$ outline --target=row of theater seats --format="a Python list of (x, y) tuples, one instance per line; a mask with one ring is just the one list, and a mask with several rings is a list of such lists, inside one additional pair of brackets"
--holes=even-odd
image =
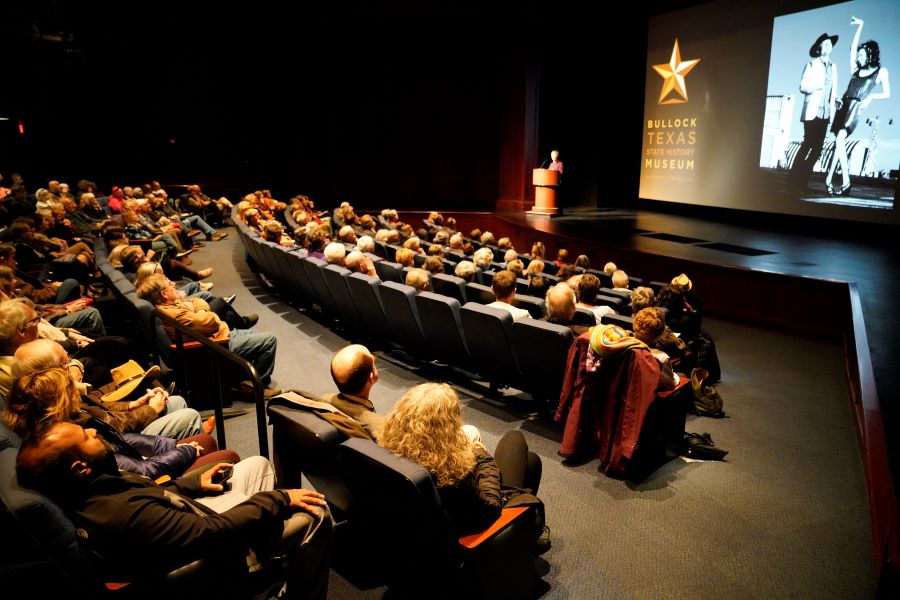
[[(446, 597), (457, 597), (468, 587), (466, 595), (476, 597), (533, 598), (534, 566), (532, 551), (534, 535), (533, 521), (524, 516), (524, 507), (505, 509), (500, 519), (485, 532), (454, 540), (431, 476), (423, 467), (388, 451), (368, 440), (347, 438), (331, 425), (314, 414), (294, 407), (289, 400), (278, 398), (269, 402), (267, 411), (273, 430), (273, 447), (277, 478), (283, 487), (301, 487), (301, 472), (315, 489), (325, 494), (336, 522), (338, 569), (358, 570), (363, 565), (382, 583), (390, 584), (393, 592), (402, 590), (412, 597), (435, 595), (432, 587), (436, 580), (464, 588)], [(466, 580), (459, 581), (461, 573), (465, 573)]]
[[(458, 298), (431, 292), (417, 292), (414, 288), (395, 281), (384, 281), (309, 257), (263, 240), (236, 220), (247, 252), (281, 291), (307, 306), (317, 305), (326, 316), (336, 320), (347, 330), (360, 333), (372, 339), (389, 341), (422, 361), (436, 360), (479, 374), (495, 385), (508, 385), (530, 393), (533, 397), (555, 403), (561, 387), (566, 355), (574, 336), (568, 327), (537, 320), (546, 313), (543, 299), (517, 296), (516, 304), (528, 310), (534, 318), (513, 322), (509, 312), (484, 305), (495, 300), (490, 288), (479, 284), (455, 285), (461, 296), (470, 300), (463, 305)], [(585, 310), (580, 317), (586, 325), (594, 324), (594, 316)]]

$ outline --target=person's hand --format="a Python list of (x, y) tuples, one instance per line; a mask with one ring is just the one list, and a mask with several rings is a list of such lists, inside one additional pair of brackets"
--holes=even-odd
[(225, 462), (217, 464), (212, 468), (202, 473), (199, 478), (200, 487), (202, 491), (221, 492), (225, 490), (224, 485), (217, 483), (213, 483), (214, 477), (219, 473), (234, 466), (232, 463), (223, 463)]
[(155, 390), (150, 393), (154, 394), (149, 398), (149, 404), (155, 411), (159, 415), (164, 411), (168, 402), (167, 394), (158, 388), (156, 389), (160, 391)]
[(74, 330), (70, 330), (68, 334), (69, 339), (73, 340), (79, 348), (85, 347), (94, 341), (90, 338), (81, 334)]
[(855, 25), (862, 26), (863, 24), (863, 20), (858, 18), (854, 16), (851, 16), (851, 25)]
[(321, 507), (327, 507), (324, 495), (315, 491), (303, 489), (288, 489), (284, 490), (288, 495), (290, 499), (290, 506), (301, 510), (315, 516), (317, 515), (316, 506)]
[(87, 302), (85, 298), (80, 298), (66, 305), (66, 313), (71, 314), (87, 308)]
[(199, 442), (194, 441), (190, 442), (182, 442), (177, 444), (177, 446), (182, 446), (187, 445), (193, 447), (196, 451), (196, 455), (199, 459), (202, 455), (204, 448), (197, 443)]

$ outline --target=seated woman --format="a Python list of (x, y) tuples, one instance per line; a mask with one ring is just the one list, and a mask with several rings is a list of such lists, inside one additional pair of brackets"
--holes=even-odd
[(660, 310), (654, 307), (649, 307), (641, 310), (633, 317), (634, 336), (649, 347), (651, 353), (660, 364), (660, 388), (669, 389), (678, 384), (679, 378), (673, 371), (670, 361), (669, 351), (681, 351), (682, 356), (685, 346), (668, 328)]
[(431, 474), (456, 535), (461, 536), (483, 531), (497, 519), (505, 506), (533, 506), (534, 539), (536, 543), (543, 530), (543, 505), (536, 495), (541, 477), (542, 465), (539, 457), (528, 449), (523, 434), (517, 430), (508, 431), (497, 445), (495, 457), (491, 456), (478, 436), (467, 434), (463, 427), (458, 396), (447, 384), (425, 383), (412, 388), (398, 402), (386, 418), (384, 431), (379, 443), (385, 448), (422, 466)]
[[(130, 433), (123, 434), (103, 421), (94, 417), (83, 404), (75, 383), (63, 368), (51, 368), (18, 378), (13, 385), (2, 417), (7, 426), (24, 439), (46, 426), (59, 422), (68, 421), (96, 430), (113, 449), (119, 469), (147, 476), (153, 479), (166, 475), (174, 478), (187, 471), (207, 463), (235, 459), (232, 451), (218, 451), (213, 438), (205, 433), (178, 441), (173, 438)], [(200, 460), (208, 454), (213, 454), (214, 460)]]

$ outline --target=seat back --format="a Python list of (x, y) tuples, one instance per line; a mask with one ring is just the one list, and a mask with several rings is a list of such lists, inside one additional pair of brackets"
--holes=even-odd
[(526, 295), (517, 295), (513, 298), (512, 305), (522, 309), (527, 310), (533, 319), (540, 319), (546, 315), (546, 308), (544, 299)]
[(340, 314), (340, 310), (332, 297), (324, 278), (323, 270), (327, 263), (323, 260), (313, 257), (307, 257), (302, 259), (304, 268), (306, 272), (312, 288), (316, 291), (317, 303), (324, 313), (332, 318), (339, 318)]
[(574, 339), (573, 331), (567, 326), (531, 319), (521, 319), (513, 323), (516, 355), (522, 375), (522, 389), (529, 392), (534, 398), (553, 404), (553, 409), (558, 401), (563, 382), (568, 352)]
[(391, 262), (389, 259), (375, 263), (375, 268), (379, 278), (384, 282), (393, 281), (399, 283), (404, 283), (405, 279), (402, 269), (403, 269), (399, 263)]
[(630, 312), (628, 308), (625, 299), (618, 295), (615, 296), (602, 294), (598, 294), (595, 300), (595, 305), (602, 306), (610, 306), (618, 313)]
[(461, 278), (448, 274), (434, 274), (431, 279), (432, 288), (435, 293), (450, 297), (456, 299), (461, 305), (466, 303), (466, 294), (465, 290), (466, 282)]
[(466, 284), (466, 297), (469, 303), (474, 302), (481, 304), (489, 304), (495, 301), (495, 296), (490, 286), (472, 282)]
[(424, 333), (429, 346), (437, 359), (456, 366), (466, 368), (471, 364), (471, 358), (463, 336), (462, 325), (460, 314), (460, 303), (454, 298), (430, 292), (420, 292), (415, 299)]
[(381, 339), (392, 339), (391, 330), (386, 317), (380, 291), (381, 282), (375, 277), (360, 273), (353, 273), (346, 280), (351, 297), (356, 307), (364, 326), (371, 336)]
[(595, 314), (591, 311), (585, 308), (577, 308), (573, 320), (573, 324), (579, 325), (592, 326), (597, 325)]
[(416, 291), (410, 286), (390, 281), (382, 284), (379, 288), (383, 302), (385, 314), (393, 336), (393, 341), (407, 349), (411, 353), (422, 359), (427, 359), (431, 353), (425, 338), (415, 301)]
[(616, 314), (606, 314), (601, 319), (601, 324), (613, 324), (630, 331), (633, 330), (633, 317), (631, 316)]
[(515, 355), (512, 317), (508, 311), (475, 303), (469, 302), (461, 308), (460, 312), (466, 343), (478, 372), (493, 382), (512, 383), (517, 379), (520, 371)]
[(327, 287), (339, 311), (339, 318), (342, 324), (351, 328), (359, 328), (362, 324), (362, 320), (358, 312), (355, 304), (350, 294), (346, 281), (347, 277), (350, 275), (350, 271), (344, 267), (332, 264), (324, 267), (322, 273)]
[(338, 447), (338, 466), (355, 503), (354, 526), (358, 525), (366, 539), (377, 540), (378, 553), (373, 553), (372, 559), (383, 560), (388, 581), (400, 583), (406, 577), (421, 577), (423, 572), (433, 575), (444, 574), (441, 578), (432, 581), (446, 581), (447, 574), (452, 573), (456, 541), (451, 538), (449, 523), (430, 475), (424, 468), (404, 458), (399, 457), (370, 441), (358, 438), (349, 438)]
[(341, 520), (350, 514), (352, 498), (335, 461), (338, 446), (347, 438), (329, 423), (310, 411), (286, 401), (280, 401), (276, 398), (269, 402), (266, 411), (272, 426), (273, 460), (279, 486), (287, 489), (302, 488), (301, 475), (305, 476), (315, 489), (324, 494), (336, 518)]

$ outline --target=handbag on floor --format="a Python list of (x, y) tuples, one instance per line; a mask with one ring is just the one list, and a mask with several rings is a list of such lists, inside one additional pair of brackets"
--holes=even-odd
[(715, 387), (708, 384), (709, 379), (708, 372), (704, 369), (696, 368), (691, 371), (691, 385), (693, 393), (693, 413), (703, 416), (708, 416), (716, 418), (721, 418), (725, 416), (723, 409), (723, 399)]

